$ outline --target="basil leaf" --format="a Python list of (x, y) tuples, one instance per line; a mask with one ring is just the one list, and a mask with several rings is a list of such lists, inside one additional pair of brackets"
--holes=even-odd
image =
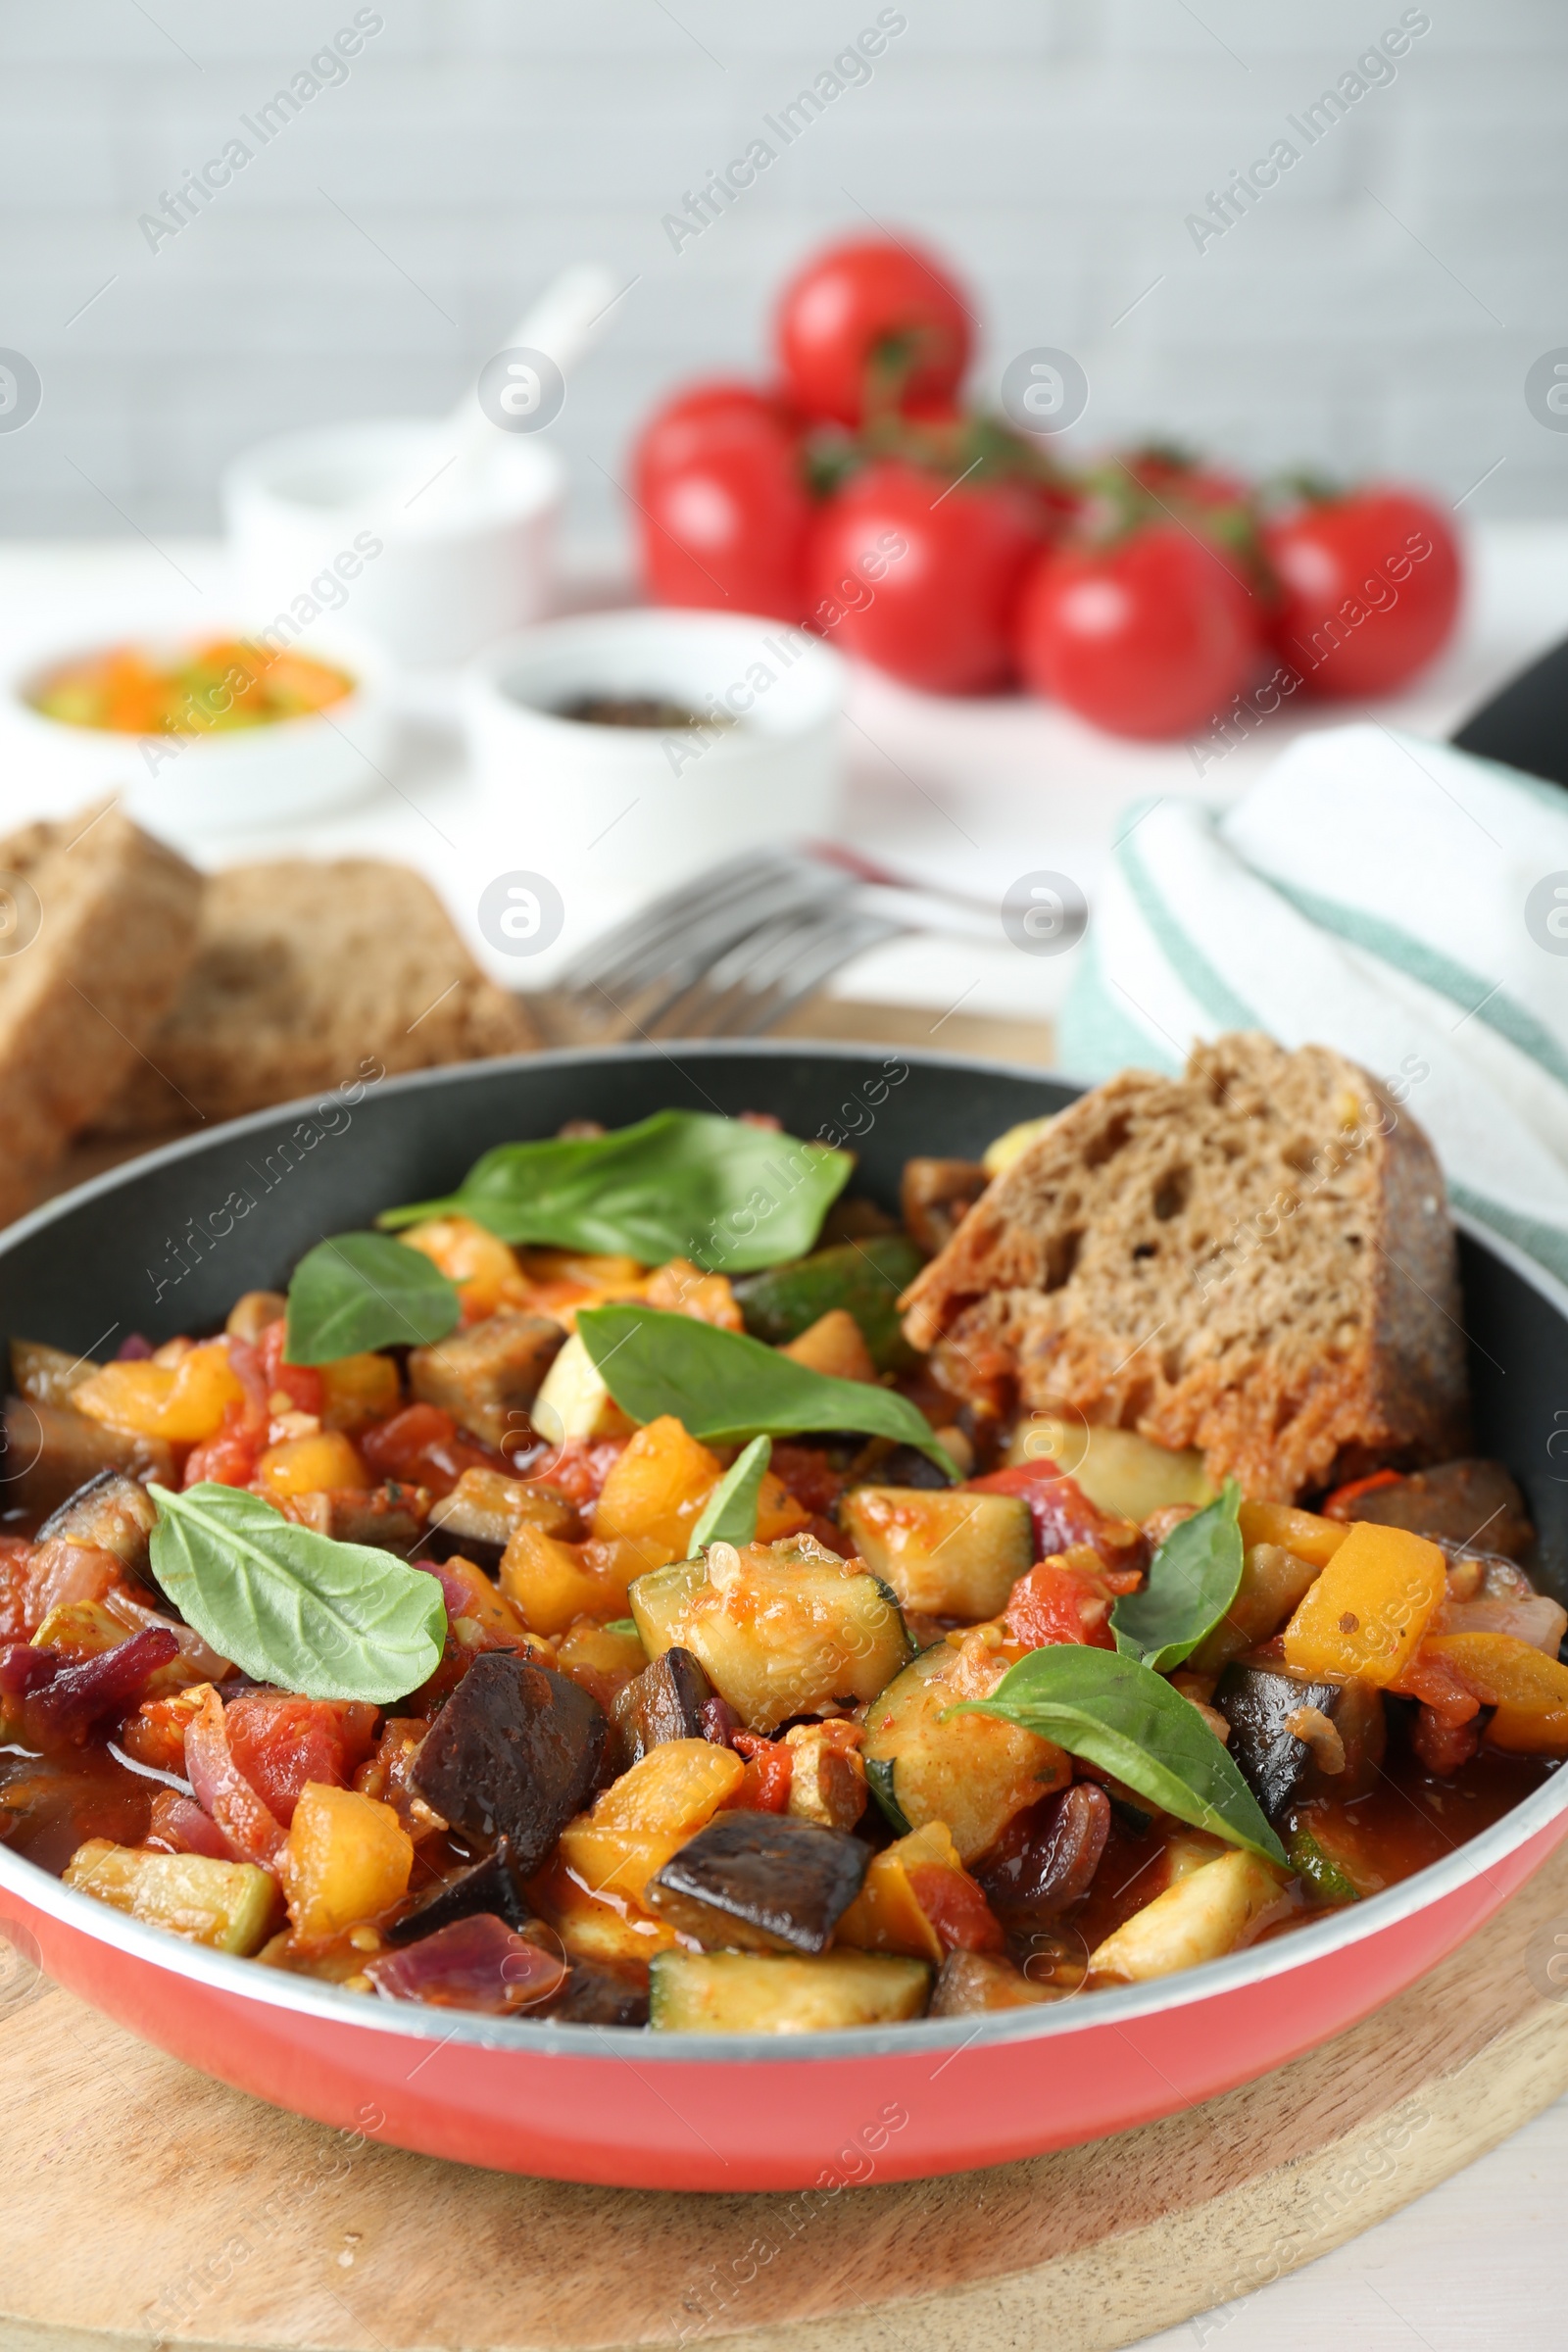
[(920, 1450), (956, 1481), (960, 1474), (916, 1407), (891, 1390), (823, 1376), (750, 1338), (688, 1317), (626, 1301), (578, 1311), (575, 1327), (617, 1405), (643, 1424), (670, 1412), (698, 1439), (719, 1442), (844, 1430), (883, 1436)]
[(740, 1547), (756, 1539), (760, 1486), (771, 1459), (771, 1438), (760, 1436), (751, 1441), (715, 1488), (692, 1531), (691, 1551), (694, 1556), (710, 1543), (724, 1542)]
[(845, 1152), (715, 1114), (669, 1110), (598, 1138), (559, 1138), (498, 1146), (480, 1158), (452, 1197), (384, 1211), (376, 1222), (391, 1230), (436, 1215), (466, 1215), (512, 1245), (531, 1244), (604, 1254), (628, 1254), (649, 1265), (683, 1255), (705, 1271), (747, 1272), (800, 1256), (812, 1247), (827, 1209), (847, 1182), (854, 1160)]
[(297, 1364), (318, 1364), (359, 1352), (401, 1344), (423, 1345), (444, 1338), (461, 1320), (461, 1300), (458, 1289), (424, 1253), (376, 1233), (359, 1232), (328, 1238), (311, 1250), (297, 1264), (288, 1291), (285, 1360)]
[(791, 1342), (832, 1308), (844, 1308), (855, 1318), (879, 1372), (912, 1365), (918, 1358), (904, 1338), (897, 1300), (919, 1272), (924, 1258), (907, 1236), (894, 1232), (830, 1247), (805, 1258), (743, 1279), (734, 1289), (749, 1334), (773, 1346)]
[(428, 1679), (444, 1652), (447, 1614), (439, 1582), (379, 1548), (338, 1542), (283, 1518), (270, 1503), (244, 1490), (204, 1482), (177, 1494), (150, 1485), (159, 1515), (151, 1537), (151, 1562), (158, 1584), (204, 1640), (252, 1677), (313, 1697), (384, 1702), (404, 1696)]
[(1243, 1571), (1244, 1550), (1238, 1517), (1242, 1494), (1236, 1480), (1228, 1479), (1218, 1499), (1176, 1525), (1157, 1548), (1144, 1588), (1115, 1601), (1110, 1620), (1118, 1650), (1160, 1672), (1183, 1663), (1228, 1612), (1236, 1596)]
[(1035, 1732), (1106, 1770), (1157, 1808), (1287, 1868), (1283, 1848), (1233, 1760), (1193, 1705), (1151, 1668), (1125, 1655), (1074, 1642), (1037, 1648), (1009, 1669), (989, 1698), (963, 1702), (948, 1712), (983, 1711)]

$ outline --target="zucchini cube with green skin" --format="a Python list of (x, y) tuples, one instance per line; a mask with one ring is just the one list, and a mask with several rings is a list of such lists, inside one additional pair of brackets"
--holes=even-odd
[(217, 1950), (246, 1957), (258, 1951), (281, 1919), (282, 1901), (276, 1880), (259, 1867), (189, 1853), (167, 1853), (117, 1845), (106, 1839), (92, 1839), (78, 1848), (63, 1875), (64, 1883), (132, 1917)]
[(713, 1544), (701, 1560), (674, 1563), (634, 1581), (628, 1597), (634, 1620), (651, 1658), (678, 1645), (690, 1652), (748, 1731), (766, 1734), (791, 1717), (818, 1713), (836, 1702), (872, 1698), (912, 1655), (912, 1645), (893, 1592), (858, 1561), (843, 1561), (808, 1536), (743, 1548)]
[(926, 1962), (888, 1955), (832, 1951), (813, 1958), (735, 1952), (694, 1954), (666, 1950), (656, 1955), (650, 1969), (650, 2025), (655, 2032), (752, 2034), (799, 2034), (894, 2023), (919, 2016), (926, 2006), (931, 1973)]
[(1034, 1546), (1029, 1503), (1023, 1496), (866, 1485), (850, 1491), (840, 1505), (840, 1521), (858, 1557), (893, 1589), (903, 1605), (925, 1614), (974, 1622), (1000, 1615), (1014, 1584), (1031, 1567)]
[(1070, 1758), (1049, 1739), (991, 1715), (950, 1712), (964, 1700), (987, 1695), (1007, 1669), (1000, 1658), (992, 1676), (979, 1671), (974, 1657), (944, 1642), (922, 1652), (867, 1708), (862, 1751), (868, 1787), (900, 1835), (939, 1821), (945, 1823), (965, 1865), (987, 1852), (1015, 1814), (1069, 1784)]

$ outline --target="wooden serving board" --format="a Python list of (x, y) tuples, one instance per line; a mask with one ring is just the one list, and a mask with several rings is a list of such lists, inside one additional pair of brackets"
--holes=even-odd
[(475, 2172), (366, 2142), (270, 2109), (183, 2068), (24, 1971), (0, 1996), (0, 2346), (7, 2352), (107, 2352), (108, 2346), (234, 2352), (516, 2352), (728, 2339), (738, 2352), (989, 2352), (995, 2345), (1049, 2340), (1054, 2352), (1105, 2352), (1253, 2289), (1351, 2237), (1475, 2159), (1568, 2088), (1568, 1983), (1552, 1997), (1568, 1936), (1568, 1845), (1467, 1946), (1382, 2013), (1274, 2076), (1190, 2112), (1096, 2145), (979, 2173), (812, 2196), (625, 2193)]

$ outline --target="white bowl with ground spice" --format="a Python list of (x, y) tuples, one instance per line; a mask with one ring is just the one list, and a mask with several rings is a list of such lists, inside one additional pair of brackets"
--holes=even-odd
[(587, 614), (537, 626), (490, 649), (465, 673), (463, 708), (473, 771), (498, 860), (545, 873), (564, 893), (576, 886), (662, 888), (748, 847), (833, 834), (841, 801), (845, 667), (838, 655), (800, 628), (759, 617), (680, 611), (629, 610)]

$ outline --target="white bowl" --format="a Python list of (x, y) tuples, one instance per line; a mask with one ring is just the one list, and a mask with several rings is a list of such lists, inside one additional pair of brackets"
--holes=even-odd
[(312, 633), (299, 650), (347, 672), (355, 682), (350, 693), (323, 712), (282, 719), (264, 726), (201, 735), (141, 737), (64, 723), (34, 709), (27, 695), (52, 670), (123, 642), (162, 657), (243, 630), (208, 627), (151, 635), (129, 627), (83, 644), (32, 648), (0, 676), (0, 710), (18, 776), (24, 779), (29, 814), (63, 813), (92, 796), (113, 790), (133, 819), (177, 848), (235, 830), (261, 829), (348, 806), (379, 788), (391, 751), (395, 718), (384, 655), (370, 642), (336, 630)]
[[(547, 611), (553, 586), (556, 530), (564, 492), (564, 472), (555, 453), (534, 437), (501, 437), (471, 486), (448, 499), (440, 470), (452, 454), (450, 431), (422, 420), (394, 419), (335, 426), (281, 438), (249, 451), (225, 470), (221, 492), (240, 603), (255, 624), (324, 598), (351, 612), (353, 627), (377, 635), (400, 662), (419, 669), (452, 665)], [(346, 591), (337, 567), (345, 555), (359, 565)]]
[[(559, 887), (628, 884), (652, 893), (749, 846), (832, 834), (836, 827), (842, 781), (842, 710), (848, 674), (839, 656), (799, 628), (761, 618), (683, 611), (640, 610), (592, 613), (540, 626), (489, 650), (467, 671), (462, 698), (471, 761), (497, 857), (545, 874)], [(584, 696), (665, 698), (700, 715), (724, 710), (734, 723), (669, 731), (585, 722), (561, 715), (563, 706)]]

